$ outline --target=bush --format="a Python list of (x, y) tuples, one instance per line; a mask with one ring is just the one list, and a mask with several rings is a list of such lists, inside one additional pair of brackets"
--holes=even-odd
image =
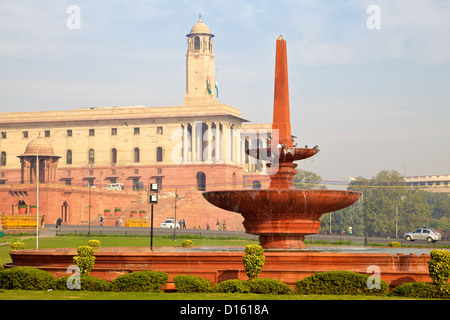
[(189, 293), (212, 292), (212, 282), (208, 279), (204, 279), (198, 276), (188, 275), (179, 275), (174, 277), (175, 285), (179, 293)]
[(89, 240), (88, 243), (89, 246), (95, 248), (99, 247), (101, 246), (101, 242), (98, 240)]
[(356, 273), (357, 272), (343, 271), (330, 271), (328, 272), (317, 273), (296, 282), (295, 287), (295, 294), (326, 294), (361, 295), (384, 294), (388, 289), (388, 284), (384, 281), (380, 280), (380, 289), (368, 289), (367, 282), (369, 275)]
[(249, 279), (256, 279), (260, 273), (265, 262), (264, 249), (259, 245), (247, 245), (245, 248), (245, 253), (243, 259), (244, 268)]
[(95, 260), (93, 248), (90, 246), (80, 246), (77, 250), (78, 255), (73, 257), (73, 261), (75, 265), (79, 267), (81, 275), (89, 275), (93, 268), (95, 263)]
[(0, 272), (0, 287), (4, 289), (11, 289), (34, 290), (45, 290), (51, 287), (51, 285), (54, 279), (53, 275), (49, 272), (32, 267), (13, 267), (15, 268), (5, 269)]
[(401, 247), (401, 243), (399, 242), (389, 242), (388, 245), (390, 247)]
[(230, 279), (232, 280), (228, 280), (220, 282), (214, 285), (213, 290), (214, 292), (221, 293), (248, 293), (250, 292), (250, 288), (247, 283), (246, 281), (238, 279)]
[(10, 250), (8, 251), (21, 250), (25, 249), (26, 246), (24, 242), (18, 241), (14, 242), (13, 241), (10, 245)]
[[(110, 282), (90, 276), (85, 275), (80, 277), (80, 290), (85, 291), (112, 291), (112, 286)], [(61, 290), (71, 290), (67, 286), (67, 281), (70, 275), (60, 278), (54, 279), (51, 285), (52, 289)]]
[(443, 250), (433, 250), (429, 253), (431, 258), (428, 262), (428, 268), (430, 276), (434, 284), (439, 286), (443, 286), (447, 283), (450, 276), (450, 252)]
[(437, 298), (444, 299), (450, 299), (450, 284), (446, 284), (446, 285), (440, 288), (436, 285), (432, 283), (420, 282), (407, 282), (409, 283), (404, 283), (396, 287), (390, 292), (389, 292), (388, 296), (396, 296), (416, 298), (431, 298), (435, 299)]
[(247, 281), (247, 285), (249, 286), (249, 290), (251, 293), (264, 294), (292, 294), (292, 289), (288, 285), (278, 280), (266, 278), (261, 278), (259, 279), (252, 279)]
[(182, 247), (189, 248), (193, 246), (193, 242), (190, 240), (183, 240), (182, 243)]
[(168, 278), (168, 274), (164, 272), (160, 271), (138, 271), (122, 275), (118, 277), (112, 281), (112, 289), (115, 291), (130, 292), (128, 291), (155, 292), (161, 292), (161, 286), (167, 282)]

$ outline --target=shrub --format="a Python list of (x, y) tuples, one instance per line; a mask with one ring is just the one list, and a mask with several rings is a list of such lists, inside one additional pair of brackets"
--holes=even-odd
[(259, 279), (252, 279), (247, 281), (247, 285), (249, 286), (249, 290), (251, 293), (264, 294), (292, 294), (292, 289), (288, 285), (278, 280), (266, 278), (261, 278)]
[(26, 246), (24, 242), (18, 241), (14, 242), (13, 241), (10, 245), (10, 250), (8, 251), (21, 250), (25, 249)]
[(243, 259), (244, 268), (249, 279), (256, 279), (260, 273), (265, 262), (264, 249), (259, 245), (247, 245), (245, 248), (245, 253)]
[(295, 287), (295, 294), (331, 294), (354, 295), (360, 295), (383, 294), (388, 290), (388, 284), (384, 281), (380, 280), (380, 289), (368, 289), (367, 282), (369, 275), (356, 273), (357, 272), (343, 271), (331, 271), (327, 272), (317, 273), (296, 282)]
[(89, 240), (88, 243), (89, 246), (95, 248), (99, 247), (101, 246), (101, 242), (98, 240)]
[(443, 286), (447, 283), (450, 276), (450, 252), (443, 250), (433, 250), (429, 253), (431, 258), (428, 262), (428, 268), (430, 276), (434, 284), (438, 286)]
[(389, 292), (388, 296), (398, 296), (416, 298), (431, 298), (435, 299), (437, 298), (446, 299), (450, 299), (450, 284), (447, 284), (440, 289), (439, 287), (432, 283), (420, 282), (408, 282), (395, 287), (391, 292)]
[(164, 272), (160, 271), (138, 271), (122, 275), (118, 277), (112, 281), (112, 289), (115, 291), (123, 291), (127, 292), (131, 291), (156, 292), (161, 292), (161, 286), (165, 284), (168, 279), (168, 274)]
[(389, 242), (388, 245), (390, 247), (401, 247), (401, 243), (399, 242)]
[(89, 275), (93, 268), (95, 263), (95, 258), (93, 248), (90, 246), (80, 246), (77, 250), (78, 255), (73, 257), (73, 261), (75, 265), (77, 265), (80, 269), (81, 276), (82, 275)]
[(182, 247), (189, 248), (193, 246), (193, 242), (190, 240), (183, 240), (182, 243)]
[(45, 290), (51, 287), (52, 282), (54, 279), (53, 275), (49, 272), (32, 267), (16, 267), (7, 269), (0, 271), (0, 287), (4, 289), (11, 289), (34, 290)]
[[(85, 275), (80, 277), (80, 290), (85, 291), (112, 291), (112, 286), (110, 282), (90, 276)], [(70, 275), (60, 278), (54, 279), (51, 285), (52, 289), (61, 290), (70, 290), (67, 286), (67, 281)]]
[(249, 293), (250, 289), (246, 281), (238, 279), (230, 279), (232, 280), (228, 280), (220, 282), (215, 284), (213, 288), (213, 291), (219, 293)]
[(208, 279), (204, 279), (198, 276), (188, 275), (179, 275), (174, 277), (175, 285), (179, 293), (189, 293), (212, 292), (212, 282)]

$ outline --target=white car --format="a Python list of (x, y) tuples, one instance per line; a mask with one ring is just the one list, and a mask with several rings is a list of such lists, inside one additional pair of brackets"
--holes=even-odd
[(111, 183), (113, 184), (109, 184), (103, 189), (114, 190), (124, 190), (124, 188), (122, 184), (120, 183)]
[[(160, 227), (163, 228), (174, 228), (175, 223), (175, 219), (171, 218), (166, 218), (165, 221), (160, 224)], [(180, 224), (179, 221), (176, 221), (176, 228), (178, 229), (180, 228)]]

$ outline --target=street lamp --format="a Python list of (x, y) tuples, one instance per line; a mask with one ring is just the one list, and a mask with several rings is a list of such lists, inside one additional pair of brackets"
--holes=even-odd
[[(150, 244), (150, 249), (153, 250), (153, 214), (154, 204), (157, 204), (158, 198), (158, 184), (156, 183), (151, 183), (148, 192), (148, 201), (151, 205), (151, 230), (150, 235), (151, 239)], [(152, 190), (154, 192), (156, 192), (156, 194), (151, 194)]]

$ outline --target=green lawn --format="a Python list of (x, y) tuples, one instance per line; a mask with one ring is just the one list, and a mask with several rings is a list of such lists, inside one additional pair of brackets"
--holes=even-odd
[[(83, 245), (87, 245), (89, 240), (96, 239), (101, 241), (101, 247), (134, 247), (150, 246), (150, 237), (137, 237), (131, 236), (127, 237), (123, 236), (98, 236), (94, 235), (90, 237), (81, 235), (79, 236), (59, 236), (43, 237), (39, 238), (39, 249), (50, 248), (76, 248)], [(195, 246), (240, 246), (244, 247), (249, 244), (254, 244), (258, 242), (251, 240), (220, 240), (212, 238), (206, 238), (204, 239), (191, 239)], [(176, 241), (171, 238), (153, 237), (153, 247), (164, 246), (181, 246), (183, 239), (177, 239)], [(9, 245), (0, 246), (0, 260), (2, 264), (11, 262), (11, 259), (9, 255)], [(31, 236), (30, 236), (23, 240), (26, 245), (26, 249), (36, 249), (36, 238)], [(0, 242), (13, 241), (19, 237), (5, 237), (0, 240)]]
[(48, 291), (26, 290), (0, 290), (0, 300), (412, 300), (404, 298), (381, 296), (335, 295), (279, 295), (257, 294), (242, 294), (232, 293), (228, 294), (222, 293), (168, 293), (124, 292), (98, 292), (76, 291), (62, 291), (58, 290)]

